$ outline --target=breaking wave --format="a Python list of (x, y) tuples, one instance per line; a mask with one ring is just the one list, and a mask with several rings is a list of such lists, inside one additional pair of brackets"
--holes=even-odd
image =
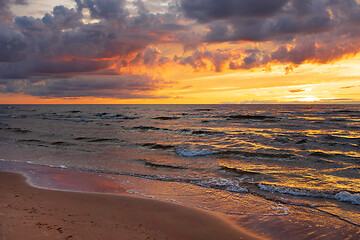
[(264, 191), (271, 192), (275, 192), (283, 194), (287, 194), (295, 196), (299, 196), (312, 197), (321, 198), (332, 199), (340, 201), (347, 202), (352, 203), (350, 204), (360, 205), (360, 194), (358, 193), (350, 193), (346, 191), (337, 192), (337, 193), (321, 191), (322, 190), (308, 189), (301, 189), (288, 187), (284, 187), (272, 185), (270, 185), (259, 183), (261, 184), (258, 184), (259, 189)]
[(181, 156), (186, 157), (203, 156), (215, 154), (220, 152), (217, 151), (211, 150), (204, 150), (188, 149), (176, 147), (175, 148), (176, 153), (180, 155)]

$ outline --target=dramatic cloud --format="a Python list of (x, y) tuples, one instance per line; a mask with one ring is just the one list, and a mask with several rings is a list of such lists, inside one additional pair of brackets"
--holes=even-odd
[(302, 89), (293, 89), (288, 91), (291, 93), (298, 93), (303, 92), (306, 90)]
[[(199, 0), (195, 1), (185, 0), (179, 0), (178, 7), (186, 16), (195, 19), (200, 24), (208, 27), (208, 31), (204, 34), (203, 42), (209, 43), (232, 42), (255, 42), (264, 46), (263, 51), (256, 48), (242, 49), (236, 52), (237, 58), (232, 55), (224, 65), (231, 69), (247, 69), (255, 67), (264, 67), (271, 63), (289, 64), (295, 66), (308, 62), (317, 63), (324, 63), (340, 59), (347, 55), (354, 55), (358, 53), (360, 48), (360, 4), (355, 0), (277, 0), (273, 1), (259, 0), (254, 1), (246, 0), (227, 0), (223, 1), (211, 0)], [(197, 51), (193, 56), (176, 60), (181, 63), (187, 63), (197, 70), (203, 66)], [(224, 56), (218, 49), (211, 54), (207, 53), (202, 59), (207, 59), (210, 54), (212, 59)], [(287, 73), (291, 70), (292, 66), (287, 66)], [(197, 61), (190, 61), (190, 59), (197, 59)]]
[[(323, 64), (357, 54), (360, 50), (360, 5), (357, 0), (166, 0), (74, 0), (74, 7), (57, 6), (40, 18), (29, 16), (16, 16), (11, 11), (13, 5), (27, 5), (27, 0), (0, 0), (0, 88), (2, 92), (21, 92), (37, 96), (54, 97), (96, 96), (106, 97), (129, 98), (155, 97), (154, 91), (169, 84), (169, 79), (161, 79), (161, 69), (175, 64), (191, 66), (195, 71), (205, 71), (248, 70), (258, 68), (270, 71), (272, 65), (282, 65), (287, 73), (291, 73), (296, 67), (306, 63)], [(181, 46), (185, 52), (179, 54)]]
[[(175, 42), (176, 32), (183, 31), (186, 27), (178, 23), (176, 17), (168, 13), (150, 13), (142, 1), (138, 0), (135, 4), (137, 11), (136, 15), (130, 15), (130, 11), (125, 7), (128, 2), (124, 0), (76, 0), (76, 8), (69, 9), (63, 6), (56, 6), (51, 13), (47, 13), (41, 18), (35, 18), (30, 16), (12, 17), (10, 10), (10, 5), (24, 3), (20, 1), (1, 0), (0, 10), (2, 22), (0, 26), (0, 76), (3, 85), (10, 86), (4, 88), (9, 92), (13, 89), (25, 89), (18, 86), (24, 86), (28, 89), (38, 89), (42, 86), (41, 91), (27, 91), (28, 94), (50, 96), (65, 97), (69, 95), (65, 90), (62, 96), (58, 83), (70, 83), (77, 82), (75, 76), (99, 76), (127, 75), (127, 77), (112, 78), (112, 83), (119, 82), (114, 88), (121, 92), (121, 86), (128, 92), (129, 80), (140, 84), (133, 85), (141, 92), (151, 91), (162, 84), (160, 81), (144, 75), (144, 83), (139, 80), (141, 72), (131, 77), (133, 67), (137, 71), (139, 65), (143, 65), (149, 68), (165, 64), (169, 60), (161, 54), (160, 50), (151, 46), (165, 42)], [(100, 85), (86, 84), (86, 80), (80, 80), (84, 87), (79, 95), (89, 96), (97, 94), (91, 87)], [(28, 80), (35, 81), (43, 81), (47, 84), (34, 87), (28, 85)], [(112, 92), (104, 93), (99, 91), (100, 96), (119, 97), (118, 93)], [(147, 87), (152, 80), (154, 84), (151, 88), (142, 88), (141, 84)], [(59, 87), (57, 94), (53, 94), (55, 87)], [(132, 88), (134, 95), (138, 96), (136, 89)], [(131, 91), (126, 93), (131, 96)], [(88, 87), (89, 93), (85, 93)], [(108, 83), (108, 79), (103, 81)]]
[(246, 17), (265, 17), (270, 16), (281, 10), (281, 9), (289, 0), (270, 0), (272, 1), (264, 0), (224, 0), (220, 1), (214, 0), (180, 0), (180, 7), (185, 13), (189, 17), (194, 18), (202, 22), (206, 22), (214, 20), (233, 18)]
[(181, 9), (186, 16), (196, 19), (200, 22), (209, 24), (210, 30), (206, 37), (206, 41), (215, 41), (219, 42), (228, 41), (260, 41), (292, 39), (298, 34), (308, 34), (325, 32), (337, 27), (340, 25), (359, 20), (359, 4), (354, 0), (274, 0), (270, 1), (266, 0), (226, 0), (222, 1), (212, 0), (181, 0), (179, 4)]
[(123, 99), (134, 98), (153, 98), (162, 97), (152, 95), (152, 92), (160, 88), (161, 88), (162, 82), (147, 76), (135, 75), (125, 75), (123, 76), (107, 76), (97, 77), (93, 76), (83, 77), (79, 77), (64, 79), (59, 79), (36, 81), (26, 81), (16, 80), (10, 81), (5, 85), (0, 83), (0, 92), (13, 93), (23, 93), (41, 97), (54, 97), (67, 98), (90, 97), (98, 97), (105, 98), (107, 97)]

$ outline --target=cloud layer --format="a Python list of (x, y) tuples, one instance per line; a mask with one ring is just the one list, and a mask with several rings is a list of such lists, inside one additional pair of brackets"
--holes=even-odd
[[(355, 0), (276, 0), (272, 1), (262, 0), (226, 0), (222, 1), (210, 0), (179, 0), (178, 7), (186, 17), (194, 19), (200, 24), (205, 25), (208, 29), (203, 38), (204, 43), (238, 42), (254, 42), (260, 47), (232, 50), (232, 54), (224, 54), (224, 51), (217, 50), (211, 54), (205, 51), (197, 52), (183, 59), (175, 59), (182, 64), (192, 65), (196, 69), (201, 68), (202, 63), (198, 59), (206, 59), (212, 63), (217, 72), (225, 65), (232, 69), (247, 69), (257, 67), (265, 67), (270, 64), (278, 63), (295, 66), (310, 62), (315, 63), (325, 63), (340, 59), (347, 55), (356, 55), (360, 49), (360, 4)], [(287, 71), (293, 67), (286, 66)], [(214, 59), (222, 59), (220, 62)]]
[[(15, 16), (10, 10), (12, 5), (27, 5), (26, 0), (0, 0), (0, 92), (23, 93), (44, 97), (77, 97), (90, 96), (122, 98), (148, 98), (157, 97), (155, 91), (171, 83), (157, 74), (153, 69), (172, 64), (187, 65), (193, 67), (195, 71), (203, 71), (246, 70), (256, 68), (264, 68), (268, 70), (275, 64), (282, 64), (287, 72), (304, 63), (326, 63), (357, 54), (360, 50), (360, 4), (355, 0), (161, 0), (137, 1), (117, 0), (74, 0), (74, 8), (58, 6), (41, 18), (35, 18), (31, 16)], [(182, 45), (185, 51), (183, 55), (164, 55), (157, 46), (165, 44), (175, 46)], [(213, 50), (212, 45), (226, 43), (226, 47)]]
[[(129, 3), (124, 0), (75, 0), (76, 8), (69, 9), (63, 6), (56, 6), (51, 13), (47, 13), (41, 19), (28, 16), (13, 16), (10, 11), (10, 5), (15, 4), (26, 4), (21, 1), (1, 0), (0, 9), (1, 18), (0, 31), (0, 83), (4, 92), (23, 92), (38, 96), (72, 97), (81, 96), (93, 96), (97, 94), (93, 86), (99, 87), (98, 95), (110, 97), (123, 98), (122, 92), (127, 96), (133, 95), (142, 98), (140, 92), (144, 92), (144, 96), (152, 95), (150, 92), (162, 87), (164, 82), (146, 74), (142, 75), (131, 73), (131, 67), (138, 65), (150, 66), (163, 64), (167, 61), (160, 51), (152, 46), (161, 43), (166, 39), (170, 42), (175, 41), (172, 36), (179, 31), (183, 31), (185, 27), (179, 24), (174, 16), (168, 13), (151, 13), (140, 0), (135, 3), (136, 15), (131, 15), (129, 10), (125, 6)], [(98, 82), (103, 82), (107, 87), (110, 81), (113, 90), (104, 94)], [(71, 94), (62, 87), (66, 82), (72, 90)], [(109, 81), (108, 76), (119, 76)], [(82, 82), (82, 88), (77, 87)], [(58, 91), (53, 90), (57, 87)], [(46, 84), (37, 84), (41, 82)]]

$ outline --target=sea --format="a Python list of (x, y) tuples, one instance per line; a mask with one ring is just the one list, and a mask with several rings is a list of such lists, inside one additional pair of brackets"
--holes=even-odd
[(360, 239), (360, 105), (353, 105), (276, 104), (270, 105), (0, 105), (0, 170), (17, 172), (25, 175), (29, 183), (37, 187), (61, 190), (123, 194), (161, 200), (198, 208), (225, 215), (240, 226), (261, 236), (274, 239)]

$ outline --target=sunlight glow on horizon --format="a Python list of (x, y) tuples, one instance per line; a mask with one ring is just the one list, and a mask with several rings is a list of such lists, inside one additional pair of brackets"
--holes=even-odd
[[(360, 103), (360, 45), (350, 33), (357, 30), (357, 24), (349, 26), (348, 32), (337, 39), (335, 34), (338, 29), (319, 29), (308, 26), (310, 33), (292, 26), (296, 32), (276, 38), (277, 32), (251, 34), (253, 29), (247, 29), (249, 36), (243, 36), (241, 29), (236, 29), (232, 21), (242, 21), (230, 14), (220, 21), (204, 6), (195, 13), (190, 9), (168, 8), (168, 0), (135, 1), (131, 0), (111, 3), (120, 8), (117, 13), (105, 3), (94, 8), (90, 7), (83, 1), (77, 3), (72, 0), (48, 2), (44, 0), (33, 0), (28, 5), (14, 4), (10, 7), (14, 15), (8, 14), (10, 21), (3, 23), (11, 26), (4, 33), (21, 43), (8, 48), (14, 52), (4, 52), (11, 57), (0, 61), (2, 72), (0, 76), (0, 103), (131, 103), (168, 104), (194, 103), (211, 104), (226, 103), (286, 103), (293, 102), (316, 103)], [(346, 18), (337, 9), (328, 7), (327, 14), (314, 7), (314, 11), (330, 16), (329, 21), (345, 21), (343, 27), (347, 26)], [(26, 50), (17, 48), (31, 34), (35, 35), (26, 44)], [(268, 19), (279, 21), (275, 11)], [(355, 15), (357, 7), (353, 7), (351, 14)], [(64, 5), (56, 10), (56, 5)], [(347, 10), (348, 6), (344, 4), (343, 9)], [(23, 51), (28, 54), (23, 58)], [(0, 30), (0, 44), (2, 35)]]

